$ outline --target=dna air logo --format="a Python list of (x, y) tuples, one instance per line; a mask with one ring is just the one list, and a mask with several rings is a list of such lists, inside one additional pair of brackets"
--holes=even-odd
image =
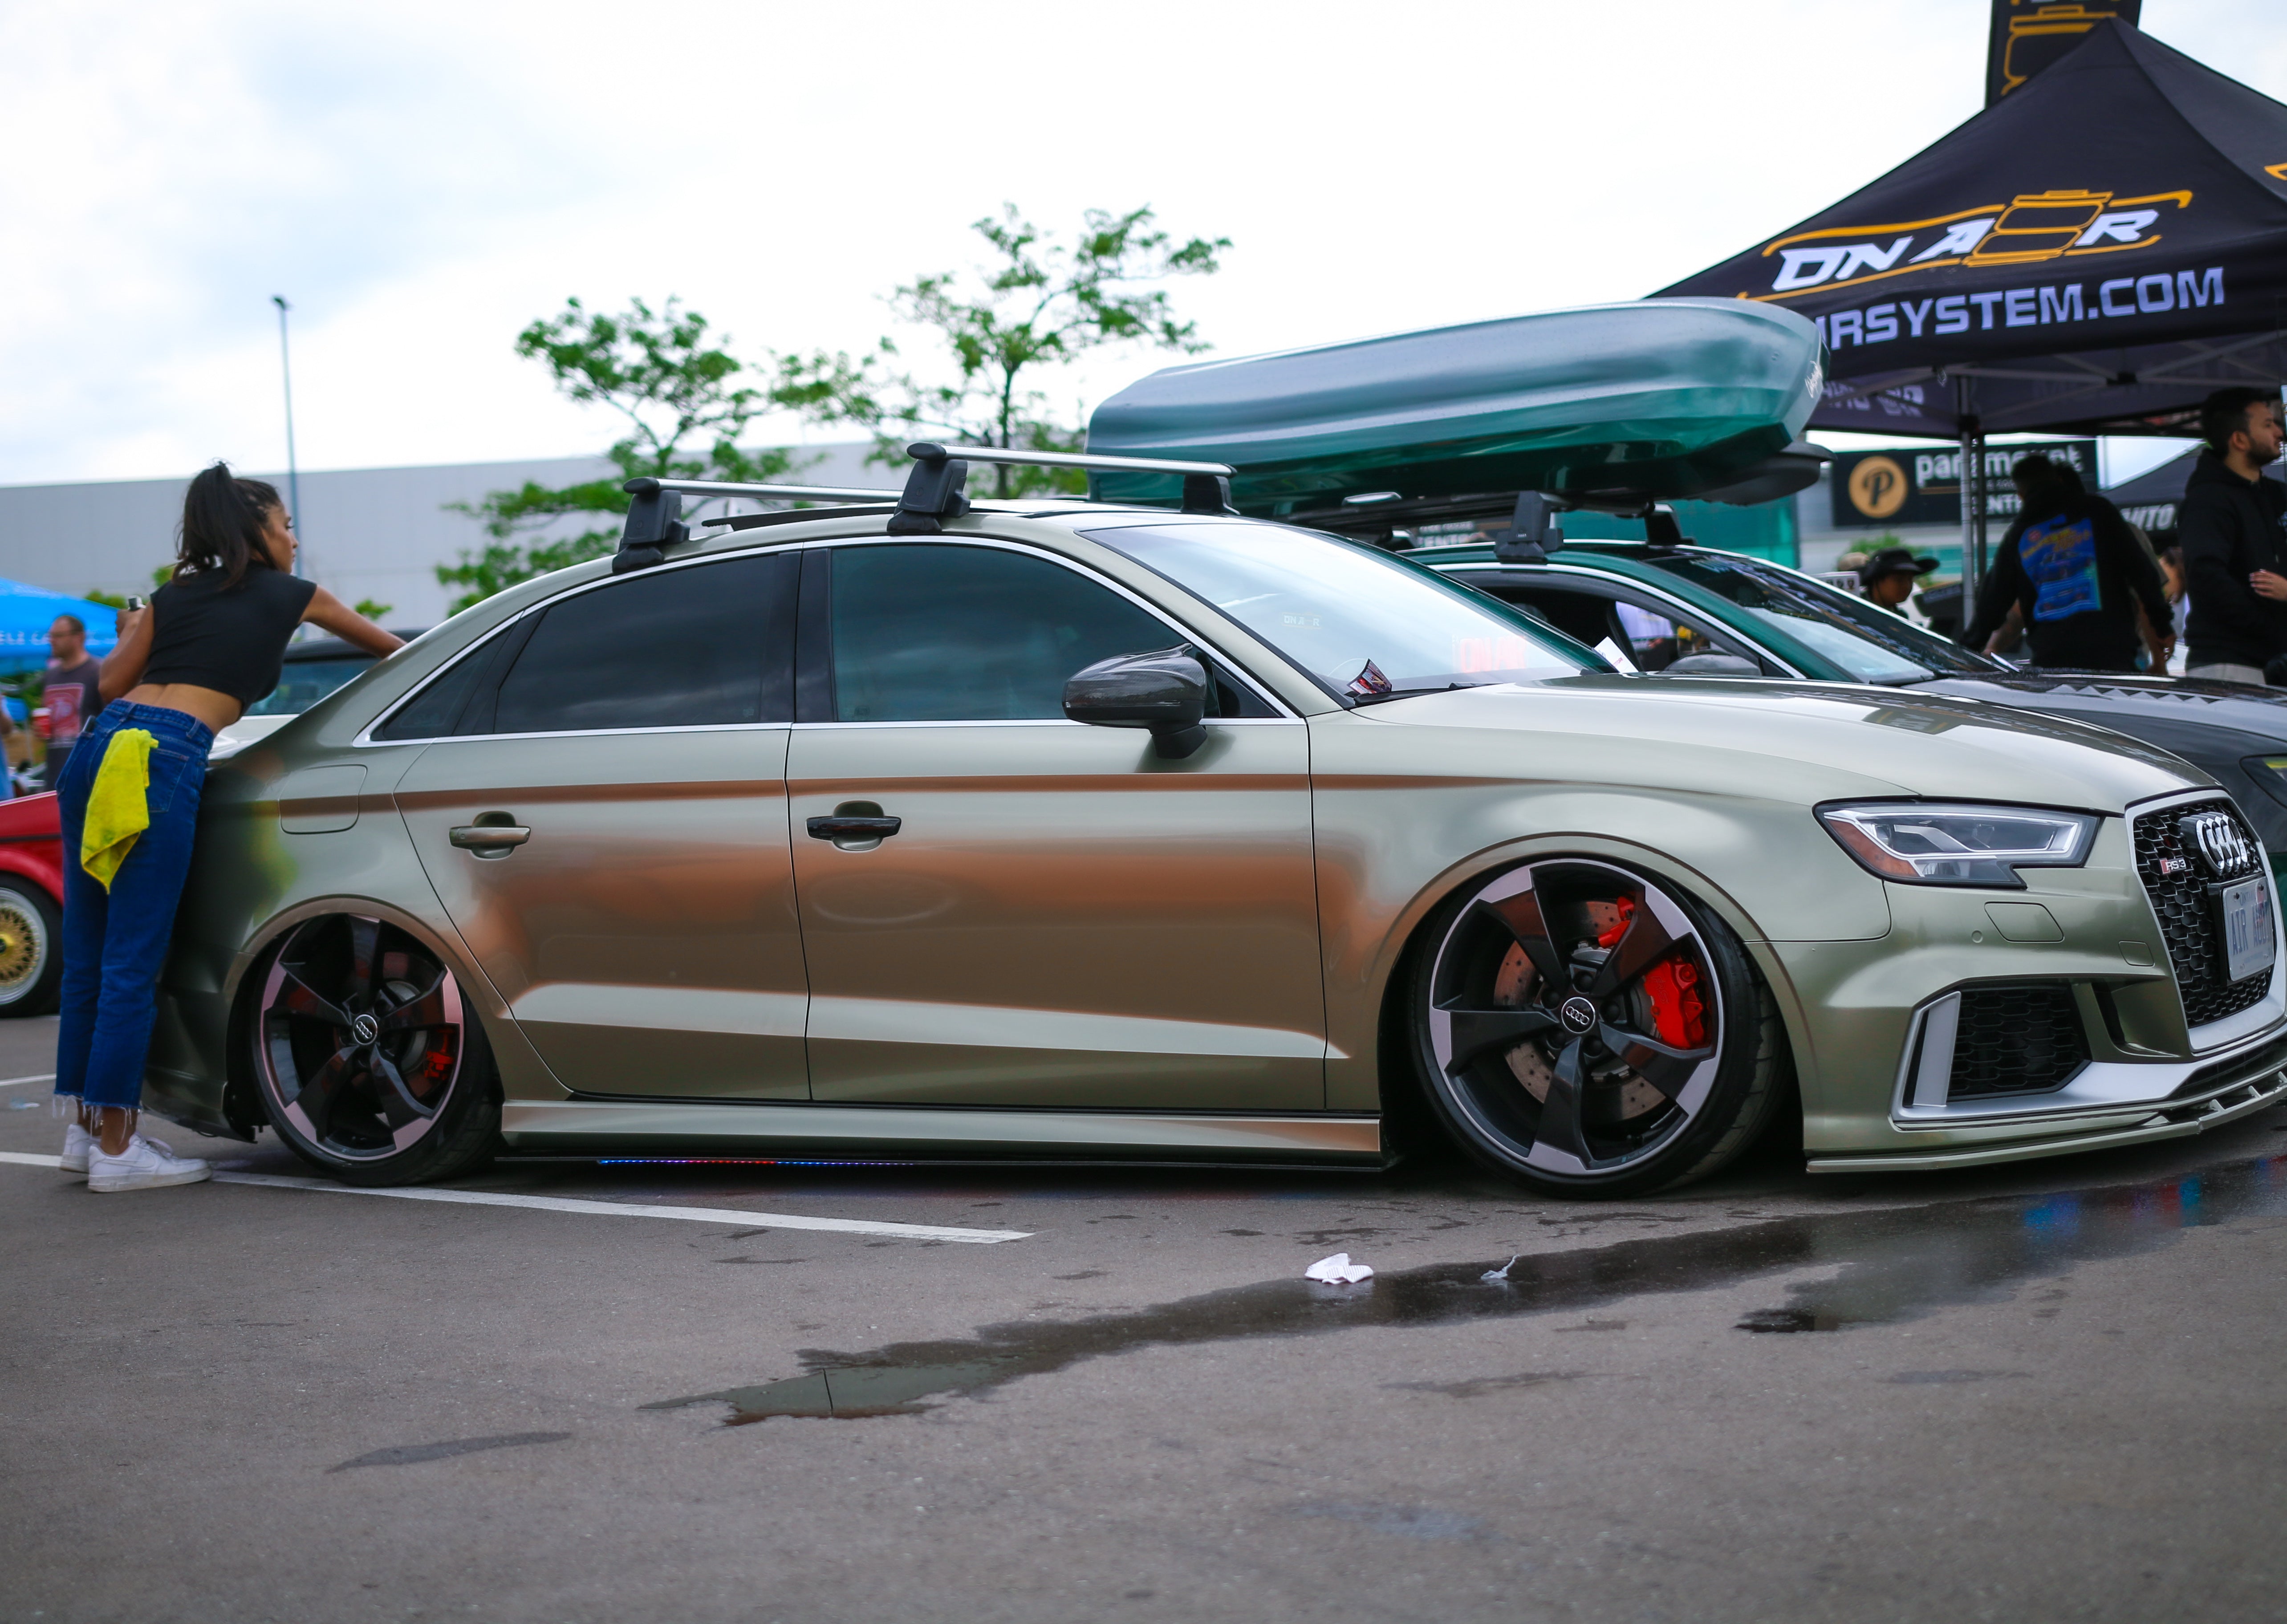
[(1775, 301), (1850, 282), (1871, 282), (1957, 266), (1982, 268), (2132, 251), (2154, 246), (2162, 240), (2162, 227), (2193, 203), (2189, 190), (2127, 197), (2083, 189), (2018, 195), (2008, 203), (1966, 210), (1928, 219), (1863, 227), (1829, 228), (1783, 237), (1766, 247), (1761, 257), (1776, 260), (1770, 291), (1749, 297)]

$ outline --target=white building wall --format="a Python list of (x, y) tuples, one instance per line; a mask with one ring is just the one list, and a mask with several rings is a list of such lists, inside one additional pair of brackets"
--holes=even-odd
[[(488, 540), (476, 519), (447, 508), (532, 481), (556, 487), (612, 475), (612, 465), (599, 457), (302, 472), (299, 482), (303, 570), (350, 604), (367, 599), (393, 606), (386, 620), (394, 628), (424, 628), (444, 618), (454, 593), (439, 584), (433, 571), (481, 548)], [(0, 487), (0, 576), (75, 595), (95, 590), (147, 595), (156, 569), (171, 561), (187, 475), (173, 479)], [(869, 443), (809, 447), (798, 455), (816, 460), (792, 479), (821, 485), (894, 488), (902, 483), (902, 471), (865, 463)], [(605, 521), (591, 515), (554, 527), (567, 535)], [(246, 471), (286, 491), (283, 473)]]

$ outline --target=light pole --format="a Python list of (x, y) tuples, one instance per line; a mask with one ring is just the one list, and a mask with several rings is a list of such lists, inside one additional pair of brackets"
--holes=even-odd
[[(298, 494), (298, 476), (295, 446), (290, 376), (290, 356), (288, 336), (289, 303), (283, 296), (273, 295), (273, 301), (279, 313), (289, 471), (289, 511), (298, 537), (300, 531)], [(298, 574), (300, 559), (297, 549), (294, 571)]]

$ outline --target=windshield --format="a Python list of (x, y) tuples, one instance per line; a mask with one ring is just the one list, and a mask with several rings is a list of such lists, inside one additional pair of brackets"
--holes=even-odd
[(1925, 680), (1941, 673), (1989, 674), (2004, 668), (1879, 606), (1780, 566), (1741, 557), (1697, 554), (1656, 558), (1649, 562), (1729, 599), (1758, 620), (1838, 663), (1862, 683), (1893, 685)]
[(1365, 548), (1319, 534), (1270, 524), (1203, 522), (1088, 531), (1088, 537), (1134, 558), (1219, 609), (1318, 679), (1328, 691), (1355, 704), (1400, 693), (1571, 676), (1596, 668), (1508, 607)]
[(338, 658), (289, 661), (284, 665), (279, 685), (273, 692), (247, 709), (247, 715), (285, 716), (299, 715), (368, 669), (375, 661), (372, 655), (352, 654)]

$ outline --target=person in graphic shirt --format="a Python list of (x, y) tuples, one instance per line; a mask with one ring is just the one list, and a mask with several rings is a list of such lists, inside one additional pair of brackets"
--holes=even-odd
[(2172, 645), (2171, 613), (2156, 566), (2111, 503), (2087, 493), (2048, 458), (2036, 452), (2020, 459), (2011, 471), (2022, 504), (2020, 516), (2006, 534), (1979, 594), (1977, 616), (1965, 642), (1997, 654), (2013, 610), (2022, 622), (2033, 663), (2045, 668), (2134, 672), (2140, 641), (2146, 643), (2155, 670), (2164, 670)]
[(75, 744), (105, 706), (99, 692), (100, 663), (86, 653), (84, 623), (76, 616), (67, 614), (57, 616), (47, 635), (52, 654), (47, 667), (43, 702), (48, 710), (48, 744), (44, 782), (51, 790), (58, 785)]

